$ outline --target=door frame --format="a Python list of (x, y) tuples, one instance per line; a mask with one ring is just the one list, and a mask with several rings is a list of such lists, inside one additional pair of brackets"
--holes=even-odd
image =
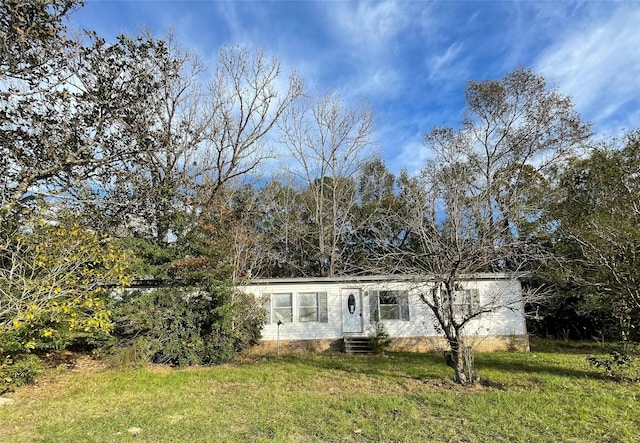
[[(363, 292), (361, 287), (345, 287), (340, 289), (341, 298), (342, 330), (343, 334), (359, 334), (364, 332), (363, 303)], [(354, 312), (350, 314), (348, 306), (348, 302), (350, 295), (354, 295), (355, 299)]]

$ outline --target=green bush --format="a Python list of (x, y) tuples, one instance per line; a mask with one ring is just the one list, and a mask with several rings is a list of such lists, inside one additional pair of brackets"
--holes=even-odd
[(145, 337), (139, 337), (129, 340), (119, 340), (115, 338), (109, 342), (104, 344), (103, 348), (96, 351), (99, 358), (104, 358), (107, 365), (112, 368), (121, 369), (138, 369), (144, 367), (151, 359), (153, 355), (151, 341)]
[(635, 365), (640, 355), (640, 345), (633, 343), (626, 342), (621, 344), (616, 348), (612, 349), (606, 356), (600, 357), (590, 356), (585, 359), (593, 366), (604, 370), (608, 376), (618, 379), (628, 379), (637, 380), (639, 376), (637, 365)]
[(40, 359), (34, 355), (26, 355), (13, 359), (10, 357), (6, 357), (0, 366), (0, 394), (13, 390), (16, 388), (33, 382), (36, 376), (40, 374), (43, 370)]
[(377, 320), (374, 324), (374, 329), (369, 335), (369, 341), (372, 351), (376, 354), (380, 354), (384, 353), (386, 349), (390, 346), (391, 342), (389, 336), (383, 323)]
[(115, 322), (114, 335), (117, 341), (117, 353), (130, 353), (120, 357), (126, 365), (128, 360), (134, 364), (140, 358), (147, 358), (153, 362), (181, 366), (197, 364), (214, 364), (233, 360), (236, 353), (256, 343), (260, 337), (260, 330), (264, 317), (264, 310), (253, 297), (235, 290), (223, 284), (214, 282), (202, 287), (174, 287), (132, 292), (125, 295), (114, 307), (113, 317)]
[(20, 354), (24, 352), (24, 348), (23, 341), (20, 339), (22, 338), (15, 329), (2, 328), (0, 325), (0, 363), (4, 359), (12, 355), (16, 355)]

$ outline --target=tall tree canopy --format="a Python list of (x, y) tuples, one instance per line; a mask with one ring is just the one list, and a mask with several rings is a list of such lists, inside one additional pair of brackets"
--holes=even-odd
[[(148, 97), (153, 96), (158, 84), (147, 69), (150, 45), (122, 37), (113, 45), (89, 32), (87, 45), (68, 39), (62, 23), (65, 15), (76, 5), (72, 2), (3, 2), (8, 16), (3, 16), (1, 40), (5, 42), (0, 73), (0, 94), (3, 98), (0, 105), (0, 192), (0, 214), (4, 223), (14, 220), (44, 198), (81, 201), (100, 183), (109, 183), (114, 172), (122, 168), (128, 160), (146, 148), (135, 141), (134, 135), (145, 127), (144, 112), (149, 106)], [(6, 44), (14, 38), (18, 43)]]
[(547, 88), (544, 78), (528, 70), (518, 69), (502, 79), (469, 83), (466, 91), (467, 107), (464, 118), (458, 128), (436, 128), (425, 135), (425, 143), (434, 155), (418, 179), (418, 185), (411, 188), (414, 207), (405, 223), (411, 242), (406, 249), (391, 248), (387, 253), (397, 256), (396, 264), (389, 268), (388, 259), (384, 262), (391, 271), (415, 275), (421, 280), (433, 279), (435, 284), (422, 292), (422, 299), (433, 313), (451, 348), (456, 378), (462, 383), (469, 382), (473, 372), (464, 356), (466, 331), (477, 316), (522, 303), (520, 299), (505, 299), (504, 294), (493, 294), (482, 300), (468, 300), (471, 309), (461, 311), (456, 307), (460, 302), (463, 276), (481, 272), (507, 272), (515, 275), (547, 257), (547, 252), (529, 239), (536, 221), (541, 218), (543, 193), (549, 168), (581, 146), (589, 138), (589, 128), (574, 111), (569, 98)]
[(551, 281), (558, 284), (564, 303), (568, 303), (583, 316), (593, 320), (591, 327), (598, 328), (605, 335), (618, 334), (621, 339), (629, 339), (640, 318), (640, 188), (640, 134), (637, 130), (628, 134), (622, 146), (615, 144), (594, 149), (587, 157), (575, 157), (562, 172), (559, 182), (560, 195), (553, 205), (551, 216), (556, 228), (552, 235), (556, 253), (563, 258), (561, 268), (551, 270)]
[(344, 239), (347, 231), (353, 227), (352, 213), (356, 203), (355, 184), (360, 168), (372, 146), (373, 116), (368, 107), (350, 108), (336, 93), (329, 93), (315, 102), (305, 101), (290, 109), (282, 123), (283, 141), (291, 154), (293, 164), (288, 171), (294, 185), (303, 186), (305, 190), (300, 201), (301, 206), (314, 231), (305, 246), (312, 255), (317, 267), (316, 273), (322, 276), (333, 276), (345, 271), (345, 258)]

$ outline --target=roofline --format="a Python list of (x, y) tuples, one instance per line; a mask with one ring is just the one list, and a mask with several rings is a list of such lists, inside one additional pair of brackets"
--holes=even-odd
[[(358, 283), (393, 282), (406, 282), (421, 283), (432, 282), (436, 280), (434, 276), (422, 275), (406, 275), (380, 274), (378, 275), (364, 275), (325, 277), (295, 277), (273, 278), (258, 278), (237, 282), (235, 286), (255, 286), (275, 284), (343, 283), (352, 284)], [(192, 280), (170, 280), (158, 278), (143, 278), (133, 280), (126, 286), (129, 288), (154, 288), (172, 286), (197, 286), (200, 282)], [(466, 281), (493, 280), (518, 280), (527, 276), (527, 273), (520, 272), (518, 273), (484, 273), (464, 274), (458, 275), (458, 280)], [(107, 287), (114, 287), (118, 286), (115, 282), (103, 284)]]
[[(436, 280), (434, 276), (416, 275), (365, 275), (361, 276), (316, 277), (275, 278), (262, 278), (252, 279), (240, 284), (242, 286), (254, 286), (271, 284), (322, 283), (358, 283), (381, 282), (428, 282)], [(467, 281), (480, 280), (516, 280), (525, 276), (525, 273), (475, 273), (473, 274), (463, 274), (459, 276), (459, 280)]]

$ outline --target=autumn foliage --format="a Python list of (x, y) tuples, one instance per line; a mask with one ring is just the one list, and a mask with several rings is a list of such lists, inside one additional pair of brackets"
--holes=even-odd
[(112, 285), (125, 285), (128, 281), (128, 268), (133, 260), (106, 237), (73, 224), (68, 226), (40, 223), (6, 239), (0, 250), (0, 336), (0, 354), (66, 347), (76, 341), (111, 332), (112, 324), (105, 300)]

